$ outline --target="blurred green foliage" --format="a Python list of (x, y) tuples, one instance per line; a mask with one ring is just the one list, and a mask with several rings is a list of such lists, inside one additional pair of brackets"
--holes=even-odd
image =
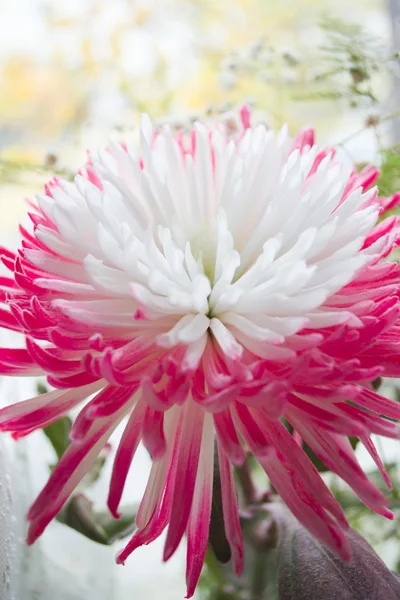
[(381, 152), (380, 177), (377, 182), (378, 187), (381, 195), (385, 196), (389, 196), (400, 190), (400, 147), (395, 146), (390, 148), (383, 148)]

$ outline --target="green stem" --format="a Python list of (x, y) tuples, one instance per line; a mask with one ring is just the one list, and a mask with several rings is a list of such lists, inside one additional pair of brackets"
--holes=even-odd
[(204, 562), (207, 567), (209, 573), (212, 578), (218, 585), (218, 587), (222, 587), (224, 585), (225, 581), (224, 573), (221, 569), (220, 565), (215, 556), (213, 552), (209, 550), (207, 550)]
[(249, 466), (249, 462), (247, 458), (246, 459), (242, 466), (236, 468), (237, 477), (241, 487), (243, 494), (245, 505), (248, 506), (256, 503), (258, 499), (258, 495), (257, 490), (254, 484), (253, 480)]
[[(342, 145), (346, 143), (356, 137), (360, 134), (364, 132), (367, 127), (364, 126), (364, 127), (351, 134), (344, 139), (340, 142), (339, 141), (338, 145)], [(397, 110), (379, 119), (378, 126), (381, 122), (382, 123), (397, 117), (400, 116), (400, 110)]]
[(380, 118), (380, 122), (384, 122), (386, 121), (397, 117), (400, 116), (400, 109), (399, 109), (395, 111), (391, 113), (390, 113), (381, 119)]
[(268, 572), (267, 568), (267, 564), (269, 551), (262, 550), (258, 548), (255, 548), (253, 554), (252, 574), (250, 586), (251, 596), (251, 600), (267, 600), (266, 592)]
[(0, 159), (0, 168), (23, 172), (24, 171), (29, 171), (41, 174), (49, 173), (62, 176), (69, 178), (73, 177), (73, 173), (67, 169), (59, 168), (53, 165), (37, 164), (21, 161), (15, 161)]

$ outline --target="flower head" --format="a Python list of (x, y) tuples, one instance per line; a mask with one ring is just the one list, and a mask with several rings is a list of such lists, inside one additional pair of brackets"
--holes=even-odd
[(171, 557), (186, 531), (188, 596), (193, 594), (201, 570), (208, 540), (215, 455), (219, 462), (225, 528), (236, 572), (243, 568), (243, 548), (231, 465), (241, 465), (249, 448), (288, 507), (305, 527), (345, 560), (350, 554), (345, 515), (300, 446), (303, 439), (331, 470), (349, 483), (366, 506), (390, 518), (386, 497), (369, 482), (356, 459), (347, 436), (358, 436), (375, 460), (388, 484), (388, 477), (369, 436), (374, 433), (396, 438), (400, 406), (378, 395), (370, 384), (377, 376), (400, 376), (399, 265), (384, 260), (398, 242), (398, 217), (377, 221), (381, 213), (400, 198), (381, 199), (372, 185), (379, 173), (372, 166), (358, 174), (339, 162), (333, 150), (316, 147), (312, 129), (304, 129), (292, 140), (284, 128), (277, 136), (263, 126), (250, 127), (248, 110), (242, 109), (242, 129), (229, 138), (222, 126), (197, 123), (189, 134), (173, 134), (167, 126), (154, 132), (147, 117), (142, 120), (140, 151), (115, 143), (91, 157), (88, 166), (71, 182), (54, 179), (32, 207), (33, 233), (21, 228), (23, 240), (17, 255), (3, 248), (1, 257), (13, 277), (1, 279), (3, 307), (0, 313), (1, 326), (25, 334), (26, 349), (0, 349), (2, 375), (46, 375), (53, 391), (0, 410), (0, 429), (20, 437), (55, 420), (83, 401), (87, 401), (73, 425), (71, 444), (29, 512), (28, 543), (32, 543), (56, 515), (119, 423), (128, 417), (114, 462), (108, 504), (115, 516), (136, 446), (142, 441), (154, 460), (137, 519), (137, 531), (117, 560), (122, 563), (134, 549), (155, 539), (168, 527), (163, 559)]

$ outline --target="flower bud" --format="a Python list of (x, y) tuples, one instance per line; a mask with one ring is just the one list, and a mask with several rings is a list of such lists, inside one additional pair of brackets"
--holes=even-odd
[(289, 515), (281, 529), (278, 571), (279, 600), (400, 600), (400, 578), (389, 570), (364, 538), (354, 530), (349, 530), (348, 537), (352, 551), (352, 559), (350, 563), (344, 563), (316, 539), (304, 528)]

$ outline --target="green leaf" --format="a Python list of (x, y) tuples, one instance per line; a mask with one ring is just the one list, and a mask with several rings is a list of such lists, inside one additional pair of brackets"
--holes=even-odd
[(307, 444), (303, 443), (303, 449), (313, 464), (319, 472), (325, 472), (329, 471), (329, 469), (325, 464), (313, 451)]
[(62, 457), (70, 442), (69, 438), (69, 434), (72, 424), (72, 420), (68, 417), (63, 417), (55, 421), (49, 425), (43, 428), (43, 431), (49, 440), (53, 447), (56, 453), (58, 460)]
[(79, 491), (81, 492), (90, 487), (99, 479), (101, 473), (106, 461), (109, 454), (109, 446), (102, 449), (98, 457), (96, 458), (91, 467), (86, 473), (82, 479), (78, 487)]
[(231, 548), (226, 536), (223, 514), (221, 482), (218, 455), (216, 452), (213, 478), (212, 507), (209, 531), (209, 543), (218, 561), (222, 563), (227, 563), (231, 558)]
[(353, 437), (349, 437), (349, 440), (351, 445), (354, 450), (360, 441), (358, 437), (357, 437), (351, 436)]
[(135, 521), (138, 508), (136, 505), (128, 508), (121, 509), (121, 515), (119, 519), (114, 519), (108, 511), (96, 513), (96, 519), (103, 529), (110, 544), (117, 540), (122, 539), (132, 534), (136, 527)]
[(82, 494), (78, 494), (70, 499), (63, 509), (56, 518), (60, 522), (80, 533), (95, 542), (104, 545), (110, 545), (116, 541), (129, 535), (135, 530), (135, 521), (137, 506), (123, 512), (120, 519), (115, 519), (108, 513), (94, 511), (93, 504), (87, 497)]
[(48, 390), (46, 386), (43, 382), (39, 381), (37, 384), (36, 389), (37, 389), (37, 393), (40, 394), (40, 395), (48, 392)]
[(104, 545), (108, 545), (107, 535), (100, 524), (96, 523), (93, 507), (93, 503), (83, 495), (80, 494), (71, 498), (59, 515), (56, 516), (57, 520), (85, 536), (93, 541)]

